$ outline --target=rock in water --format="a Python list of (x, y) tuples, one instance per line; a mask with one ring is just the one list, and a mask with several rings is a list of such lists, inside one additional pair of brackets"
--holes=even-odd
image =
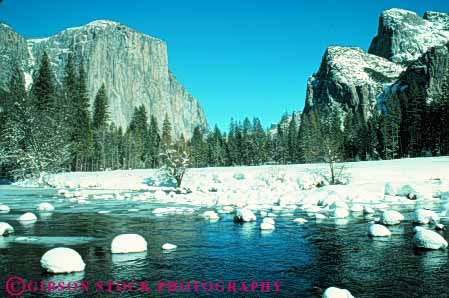
[(261, 222), (260, 229), (261, 230), (275, 230), (275, 225), (265, 222), (263, 222), (262, 224)]
[(37, 221), (37, 219), (36, 215), (30, 212), (28, 212), (22, 215), (17, 219), (20, 221)]
[(380, 218), (380, 222), (385, 225), (395, 225), (400, 224), (400, 222), (404, 220), (404, 216), (400, 213), (394, 210), (387, 210), (382, 213)]
[(429, 224), (430, 222), (437, 223), (440, 219), (440, 217), (434, 212), (430, 210), (424, 209), (417, 209), (419, 210), (415, 210), (413, 222), (420, 224)]
[(52, 204), (45, 202), (43, 203), (42, 203), (37, 206), (37, 210), (39, 211), (43, 211), (50, 212), (55, 210), (54, 206)]
[(345, 218), (349, 216), (349, 212), (348, 209), (339, 207), (333, 210), (332, 215), (335, 218)]
[(0, 236), (5, 236), (14, 232), (14, 228), (10, 225), (9, 224), (4, 222), (0, 222)]
[(111, 120), (118, 126), (127, 127), (133, 115), (134, 108), (143, 105), (150, 116), (156, 116), (161, 127), (165, 114), (167, 114), (176, 138), (183, 134), (185, 138), (190, 138), (195, 127), (199, 126), (201, 131), (207, 130), (208, 126), (204, 112), (198, 101), (181, 85), (168, 67), (167, 45), (163, 40), (152, 37), (136, 31), (120, 23), (104, 20), (97, 20), (80, 27), (70, 28), (48, 38), (32, 39), (26, 39), (13, 31), (10, 27), (0, 24), (0, 43), (2, 47), (2, 54), (0, 58), (0, 88), (6, 87), (16, 64), (20, 65), (24, 71), (26, 87), (29, 88), (33, 80), (33, 73), (38, 69), (44, 49), (48, 55), (56, 80), (62, 83), (64, 76), (69, 53), (73, 54), (75, 65), (79, 65), (83, 61), (87, 79), (87, 86), (91, 107), (96, 93), (104, 82), (107, 87), (108, 104), (111, 108)]
[(55, 248), (48, 251), (41, 257), (40, 263), (43, 269), (50, 273), (67, 273), (84, 271), (85, 267), (85, 264), (80, 255), (75, 250), (68, 248), (62, 247), (58, 247), (60, 248)]
[(378, 224), (370, 224), (368, 231), (368, 235), (372, 237), (386, 237), (391, 236), (391, 234), (390, 230), (386, 227), (382, 225)]
[(202, 216), (206, 219), (211, 220), (213, 221), (221, 219), (220, 218), (219, 216), (215, 211), (211, 210), (209, 211), (205, 211)]
[(328, 287), (324, 292), (322, 298), (354, 298), (351, 293), (347, 290), (345, 289), (341, 289), (334, 287)]
[(165, 250), (173, 250), (177, 248), (177, 246), (173, 244), (168, 243), (164, 243), (166, 244), (162, 245), (162, 249)]
[(265, 223), (272, 224), (270, 225), (275, 225), (275, 220), (271, 218), (267, 217), (265, 218), (264, 218), (262, 222)]
[(10, 210), (9, 206), (1, 204), (0, 205), (0, 213), (9, 213), (10, 211)]
[(245, 222), (256, 221), (257, 219), (256, 215), (250, 210), (246, 208), (241, 208), (237, 209), (234, 219), (235, 222)]
[(427, 249), (432, 250), (436, 250), (446, 248), (448, 247), (448, 244), (446, 240), (439, 234), (433, 231), (428, 230), (421, 228), (417, 229), (415, 229), (415, 234), (413, 240), (415, 246), (419, 248)]
[(116, 236), (113, 240), (111, 244), (111, 253), (128, 253), (143, 252), (147, 250), (147, 243), (145, 239), (141, 236), (137, 234), (121, 234), (123, 235)]

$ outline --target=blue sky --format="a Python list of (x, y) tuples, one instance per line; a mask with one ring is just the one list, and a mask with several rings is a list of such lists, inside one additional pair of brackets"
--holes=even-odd
[(377, 30), (378, 17), (382, 10), (395, 7), (413, 10), (422, 15), (426, 10), (449, 11), (449, 1), (443, 0), (388, 0), (305, 1), (301, 0), (228, 0), (224, 1), (198, 0), (140, 0), (119, 1), (109, 0), (69, 0), (65, 1), (47, 0), (36, 1), (24, 0), (3, 0), (0, 6), (0, 20), (5, 22), (26, 37), (42, 37), (54, 34), (68, 27), (78, 26), (96, 19), (112, 19), (145, 33), (165, 40), (168, 44), (170, 68), (182, 83), (201, 102), (211, 125), (218, 123), (221, 128), (227, 129), (230, 118), (260, 117), (265, 126), (278, 120), (283, 112), (303, 109), (307, 78), (317, 70), (326, 46), (333, 45), (356, 46), (366, 49)]

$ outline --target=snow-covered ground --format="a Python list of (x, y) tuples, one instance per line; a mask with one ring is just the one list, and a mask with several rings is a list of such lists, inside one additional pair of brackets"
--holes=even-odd
[[(153, 181), (157, 181), (157, 170), (124, 170), (101, 172), (78, 172), (53, 175), (46, 179), (50, 186), (60, 189), (70, 189), (69, 193), (64, 195), (85, 203), (92, 199), (108, 199), (154, 201), (173, 204), (184, 204), (207, 207), (220, 206), (247, 207), (252, 210), (283, 209), (300, 207), (304, 210), (316, 213), (326, 211), (315, 206), (327, 207), (335, 201), (344, 201), (355, 210), (360, 210), (361, 205), (368, 205), (378, 210), (387, 208), (392, 204), (414, 204), (416, 198), (420, 201), (430, 201), (449, 196), (449, 157), (441, 157), (348, 163), (344, 164), (349, 183), (345, 185), (327, 185), (319, 187), (317, 185), (323, 182), (328, 170), (327, 164), (316, 164), (273, 166), (189, 169), (183, 181), (183, 190), (154, 186)], [(100, 189), (106, 194), (102, 195), (89, 193), (89, 189)], [(37, 186), (31, 181), (22, 181), (21, 186)]]

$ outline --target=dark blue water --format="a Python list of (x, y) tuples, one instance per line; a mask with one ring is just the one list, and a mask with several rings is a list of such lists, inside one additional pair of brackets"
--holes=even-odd
[[(0, 220), (10, 223), (15, 229), (15, 235), (0, 238), (0, 296), (8, 297), (5, 291), (6, 278), (17, 275), (28, 281), (86, 281), (89, 285), (89, 291), (31, 293), (25, 292), (21, 297), (320, 297), (318, 288), (333, 286), (349, 289), (355, 297), (448, 297), (449, 268), (447, 251), (419, 252), (415, 251), (412, 244), (412, 226), (409, 221), (392, 229), (393, 235), (390, 239), (374, 240), (367, 237), (367, 222), (372, 219), (361, 216), (339, 221), (329, 219), (319, 222), (311, 221), (303, 225), (294, 224), (291, 217), (276, 217), (276, 231), (265, 233), (258, 230), (259, 223), (234, 224), (231, 215), (223, 215), (219, 222), (209, 222), (199, 217), (203, 208), (192, 214), (154, 216), (150, 211), (159, 205), (149, 202), (113, 201), (93, 201), (85, 205), (77, 205), (55, 196), (56, 190), (21, 189), (3, 185), (0, 189), (0, 202), (11, 206), (10, 214), (0, 214)], [(232, 293), (206, 292), (168, 293), (166, 288), (157, 293), (157, 281), (198, 281), (227, 282), (280, 281), (280, 292), (260, 293)], [(48, 275), (41, 271), (39, 260), (48, 249), (64, 245), (79, 251), (86, 264), (85, 273), (62, 275)], [(115, 236), (122, 233), (138, 233), (148, 241), (148, 253), (115, 256), (110, 253), (110, 243)], [(151, 293), (120, 291), (104, 294), (96, 292), (95, 283), (99, 281), (146, 281), (150, 285)], [(24, 226), (16, 220), (19, 215), (34, 210), (37, 204), (46, 201), (55, 205), (56, 211), (51, 214), (42, 214), (36, 223)], [(167, 242), (179, 245), (176, 250), (169, 253), (162, 252), (161, 245)], [(97, 214), (101, 210), (111, 210), (109, 214)], [(139, 208), (139, 212), (128, 212), (133, 208)], [(296, 216), (307, 216), (297, 211)]]

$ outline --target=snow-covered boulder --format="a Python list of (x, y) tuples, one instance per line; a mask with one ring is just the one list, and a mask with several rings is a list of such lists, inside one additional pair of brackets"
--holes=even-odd
[(37, 221), (37, 216), (34, 214), (30, 212), (28, 212), (22, 215), (17, 219), (20, 221)]
[(350, 212), (360, 213), (358, 212), (363, 212), (364, 210), (364, 209), (363, 205), (357, 204), (356, 204), (352, 206), (350, 210), (352, 211)]
[(264, 218), (262, 222), (265, 223), (272, 224), (270, 225), (275, 225), (275, 220), (271, 218), (267, 217), (265, 218)]
[(328, 287), (324, 292), (322, 298), (354, 298), (351, 293), (347, 290), (334, 287)]
[(167, 243), (166, 243), (162, 245), (162, 249), (165, 250), (173, 250), (177, 248), (177, 246), (173, 244)]
[(111, 244), (111, 253), (128, 253), (143, 252), (147, 250), (147, 243), (145, 239), (141, 236), (137, 234), (121, 234), (123, 235), (116, 236), (113, 240)]
[(439, 234), (433, 231), (427, 230), (423, 228), (418, 228), (414, 230), (415, 234), (413, 240), (415, 246), (419, 248), (434, 250), (442, 249), (448, 247), (448, 244), (446, 240)]
[(334, 210), (338, 208), (348, 209), (348, 210), (350, 209), (347, 203), (342, 201), (336, 201), (334, 202), (328, 206), (328, 210)]
[(372, 207), (366, 206), (364, 206), (364, 208), (363, 212), (366, 214), (374, 214), (375, 212), (375, 211)]
[(439, 231), (443, 231), (447, 229), (446, 228), (443, 224), (436, 224), (435, 226), (435, 230)]
[(69, 192), (69, 191), (65, 189), (59, 189), (57, 192), (57, 194), (60, 196), (64, 196), (65, 198), (67, 194), (68, 196)]
[(397, 195), (406, 197), (410, 199), (416, 199), (419, 197), (419, 193), (415, 190), (415, 188), (408, 184), (402, 186), (398, 192)]
[(396, 190), (392, 184), (388, 182), (386, 184), (385, 182), (384, 191), (384, 195), (392, 196), (396, 196)]
[(338, 207), (338, 208), (333, 209), (332, 213), (332, 217), (337, 218), (345, 218), (349, 216), (349, 210), (346, 208), (342, 208)]
[(400, 213), (398, 211), (392, 210), (387, 210), (382, 213), (380, 218), (380, 222), (385, 225), (395, 225), (400, 224), (400, 222), (404, 220), (404, 216)]
[(305, 220), (307, 219), (301, 218), (297, 218), (293, 220), (293, 222), (301, 224), (303, 224), (309, 221)]
[(10, 234), (14, 232), (14, 228), (10, 225), (9, 224), (4, 222), (0, 222), (0, 236), (4, 236)]
[(391, 236), (391, 234), (390, 230), (386, 227), (382, 225), (373, 223), (369, 225), (368, 231), (368, 235), (372, 237), (386, 237)]
[(166, 199), (167, 198), (167, 194), (163, 191), (161, 190), (157, 190), (154, 194), (154, 198), (158, 201), (162, 201)]
[(40, 261), (42, 268), (46, 271), (50, 273), (67, 273), (84, 271), (85, 267), (85, 263), (79, 253), (72, 249), (63, 247), (58, 247), (60, 248), (55, 248), (48, 251), (43, 255)]
[(223, 206), (222, 210), (226, 213), (230, 213), (234, 212), (234, 207), (230, 206)]
[(261, 217), (265, 217), (269, 214), (265, 211), (260, 211), (260, 215)]
[(413, 222), (420, 224), (427, 224), (431, 222), (438, 222), (440, 219), (440, 217), (434, 212), (430, 210), (424, 209), (417, 209), (419, 210), (415, 210)]
[(212, 220), (219, 220), (220, 217), (219, 216), (215, 211), (211, 210), (209, 211), (205, 211), (202, 215), (205, 219)]
[(260, 229), (261, 230), (275, 230), (275, 225), (265, 222), (263, 222), (262, 224), (261, 222)]
[(315, 218), (318, 219), (326, 219), (327, 217), (327, 216), (323, 214), (317, 213), (316, 215), (315, 213)]
[(42, 203), (37, 206), (37, 210), (39, 211), (43, 211), (50, 212), (55, 210), (54, 206), (52, 204), (45, 202), (43, 203)]
[(10, 211), (10, 207), (6, 205), (2, 204), (0, 204), (0, 213), (9, 213)]
[(257, 219), (256, 215), (250, 210), (246, 208), (240, 208), (236, 210), (236, 213), (234, 219), (235, 222), (245, 222), (256, 221)]

